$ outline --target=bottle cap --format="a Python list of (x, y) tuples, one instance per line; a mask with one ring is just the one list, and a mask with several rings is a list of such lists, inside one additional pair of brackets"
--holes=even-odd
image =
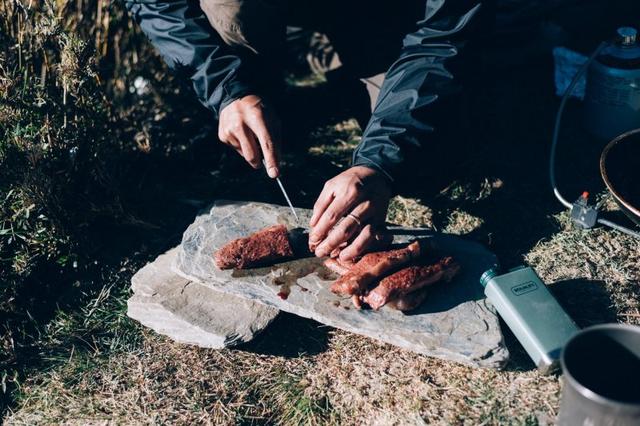
[(497, 275), (497, 272), (496, 268), (492, 268), (487, 270), (481, 275), (480, 280), (480, 284), (485, 288), (489, 281)]
[(637, 30), (632, 27), (621, 27), (617, 29), (617, 33), (620, 38), (620, 41), (623, 46), (629, 46), (635, 44), (637, 39)]

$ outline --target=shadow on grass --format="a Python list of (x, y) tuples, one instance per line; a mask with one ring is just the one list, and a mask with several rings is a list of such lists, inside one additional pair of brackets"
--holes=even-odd
[[(616, 322), (616, 313), (612, 306), (612, 301), (602, 281), (583, 279), (572, 279), (554, 283), (548, 287), (560, 304), (579, 327), (583, 328), (598, 324)], [(511, 358), (505, 370), (509, 371), (528, 371), (536, 368), (524, 349), (505, 323), (501, 319), (501, 325), (504, 335), (506, 344), (510, 352)]]
[(579, 327), (584, 328), (593, 325), (605, 323), (616, 322), (617, 314), (615, 310), (610, 296), (603, 281), (582, 279), (573, 279), (554, 283), (549, 287), (551, 291), (566, 311), (574, 320)]
[(282, 311), (270, 326), (254, 340), (237, 348), (238, 349), (260, 354), (293, 358), (305, 355), (315, 355), (325, 351), (328, 345), (330, 327), (324, 325), (313, 320), (301, 317)]

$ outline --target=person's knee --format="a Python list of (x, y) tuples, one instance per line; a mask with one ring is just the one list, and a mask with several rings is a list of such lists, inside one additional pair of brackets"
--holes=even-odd
[(233, 46), (247, 46), (248, 43), (242, 32), (242, 27), (240, 17), (240, 11), (242, 2), (238, 1), (220, 0), (200, 0), (200, 6), (207, 17), (210, 23), (226, 44)]
[(212, 26), (228, 46), (246, 48), (255, 53), (265, 53), (277, 48), (283, 42), (284, 30), (279, 11), (273, 6), (264, 1), (218, 0), (200, 0), (200, 6)]

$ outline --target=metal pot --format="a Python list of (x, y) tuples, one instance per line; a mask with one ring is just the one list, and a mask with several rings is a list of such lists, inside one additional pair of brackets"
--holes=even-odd
[(640, 226), (640, 129), (636, 129), (624, 133), (612, 140), (605, 148), (601, 155), (600, 162), (600, 171), (605, 184), (622, 211), (633, 221)]

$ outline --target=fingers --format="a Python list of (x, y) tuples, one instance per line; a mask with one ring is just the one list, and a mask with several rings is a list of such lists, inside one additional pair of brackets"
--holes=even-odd
[[(261, 167), (261, 161), (264, 157), (268, 175), (273, 178), (279, 176), (279, 168), (277, 146), (279, 135), (279, 124), (274, 113), (266, 109), (260, 97), (253, 95), (249, 95), (232, 102), (221, 111), (218, 128), (218, 136), (221, 141), (239, 150), (241, 154), (250, 165), (255, 168)], [(265, 111), (270, 113), (266, 115)]]
[(371, 246), (375, 241), (375, 235), (371, 225), (366, 225), (352, 243), (340, 252), (339, 259), (347, 261), (359, 256), (365, 252), (369, 246)]
[[(345, 216), (354, 208), (359, 199), (359, 192), (352, 190), (348, 190), (343, 194), (336, 194), (312, 227), (312, 231), (309, 238), (310, 244), (323, 240), (328, 235), (330, 230)], [(361, 217), (358, 213), (354, 212), (360, 219)], [(348, 222), (355, 222), (351, 218)]]
[(313, 232), (316, 225), (320, 217), (321, 217), (332, 202), (334, 198), (333, 191), (326, 184), (325, 187), (318, 198), (314, 206), (313, 210), (313, 214), (310, 220), (310, 226), (311, 232), (309, 238), (309, 247), (310, 251), (315, 251), (318, 245), (321, 241), (321, 238), (317, 236), (318, 234)]
[(241, 122), (237, 122), (231, 129), (219, 129), (218, 138), (224, 143), (232, 147), (254, 168), (260, 167), (260, 149), (253, 133), (245, 126)]
[(336, 251), (342, 245), (346, 246), (346, 244), (352, 236), (356, 234), (360, 227), (356, 221), (349, 217), (346, 217), (336, 225), (320, 245), (316, 248), (315, 253), (319, 258), (331, 254), (337, 255)]
[(340, 252), (339, 259), (342, 262), (350, 261), (361, 256), (367, 252), (379, 250), (387, 247), (393, 241), (393, 237), (383, 226), (382, 228), (370, 225), (366, 225), (362, 230), (356, 239), (354, 239), (352, 243)]
[(233, 135), (229, 135), (223, 140), (221, 139), (223, 143), (230, 146), (231, 147), (241, 156), (243, 156), (242, 151), (242, 149), (239, 142), (238, 141)]
[(345, 246), (352, 237), (361, 229), (363, 221), (367, 220), (373, 214), (370, 201), (365, 201), (354, 208), (351, 214), (357, 218), (358, 220), (351, 216), (344, 217), (328, 234), (324, 241), (315, 249), (315, 254), (320, 257), (328, 255), (342, 246)]
[(313, 212), (312, 216), (310, 220), (310, 227), (313, 228), (317, 223), (319, 219), (333, 200), (334, 196), (333, 190), (331, 188), (327, 183), (325, 185), (313, 208)]
[(279, 176), (279, 165), (278, 156), (272, 133), (268, 128), (262, 112), (259, 110), (252, 115), (247, 122), (248, 126), (258, 139), (262, 154), (268, 174), (271, 178), (275, 178)]
[(261, 158), (260, 149), (255, 137), (249, 128), (243, 125), (236, 129), (234, 135), (238, 141), (242, 151), (242, 155), (245, 159), (254, 169), (258, 169), (261, 165)]
[(342, 242), (337, 248), (333, 249), (329, 255), (330, 258), (338, 258), (340, 251), (341, 250), (346, 247), (348, 243), (346, 242)]

